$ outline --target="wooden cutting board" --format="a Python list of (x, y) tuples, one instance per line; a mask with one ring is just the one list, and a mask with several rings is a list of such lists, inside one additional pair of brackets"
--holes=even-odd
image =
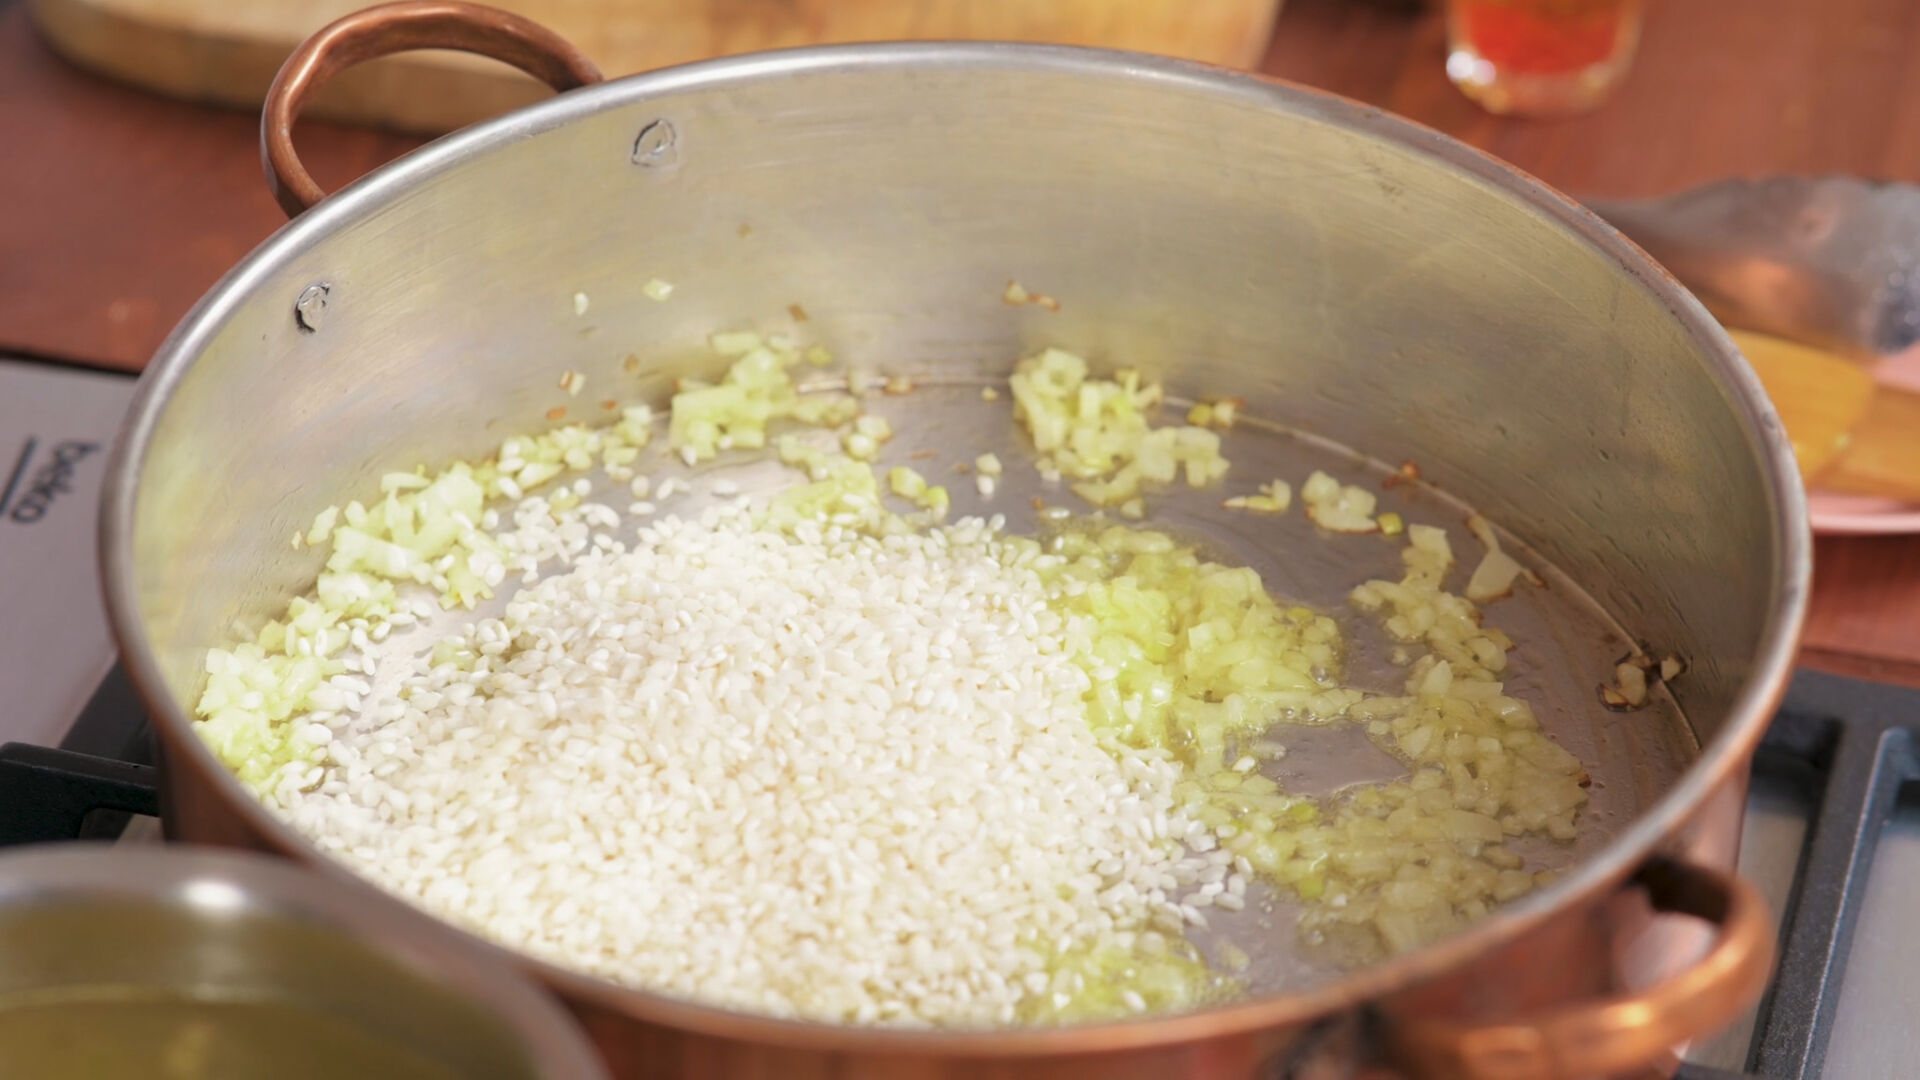
[[(1042, 41), (1132, 49), (1240, 67), (1260, 62), (1281, 0), (495, 0), (495, 4), (547, 25), (582, 48), (610, 78), (716, 56), (808, 44), (905, 39), (984, 39)], [(43, 36), (70, 61), (109, 77), (175, 98), (256, 110), (282, 60), (309, 33), (373, 0), (33, 0), (32, 9)], [(345, 72), (316, 97), (307, 111), (313, 116), (421, 133), (440, 133), (529, 103), (549, 93), (532, 79), (492, 61), (450, 53), (420, 52), (385, 58)]]

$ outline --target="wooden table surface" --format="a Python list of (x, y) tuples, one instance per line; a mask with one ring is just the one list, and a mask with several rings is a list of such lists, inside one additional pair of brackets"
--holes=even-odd
[[(1735, 173), (1840, 172), (1920, 182), (1920, 66), (1905, 61), (1920, 48), (1920, 4), (1903, 0), (1652, 0), (1639, 60), (1616, 97), (1592, 116), (1556, 122), (1507, 121), (1487, 115), (1458, 95), (1442, 76), (1444, 33), (1438, 19), (1352, 0), (1288, 0), (1264, 70), (1398, 111), (1493, 153), (1574, 195), (1645, 196)], [(259, 175), (256, 117), (164, 101), (78, 73), (50, 54), (35, 35), (20, 4), (0, 5), (0, 189), (0, 348), (125, 369), (137, 369), (196, 298), (282, 220)], [(1920, 538), (1822, 539), (1817, 546), (1816, 591), (1803, 660), (1831, 670), (1920, 685)], [(412, 137), (303, 124), (302, 155), (329, 188), (418, 144)]]

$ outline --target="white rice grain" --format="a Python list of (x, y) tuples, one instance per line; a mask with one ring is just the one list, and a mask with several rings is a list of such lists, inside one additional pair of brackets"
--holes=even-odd
[(1031, 550), (1004, 544), (994, 524), (971, 520), (928, 533), (880, 537), (811, 524), (791, 534), (756, 528), (742, 499), (697, 519), (651, 519), (623, 551), (591, 547), (580, 510), (556, 516), (544, 499), (525, 499), (514, 510), (516, 551), (572, 564), (515, 595), (501, 617), (469, 625), (455, 643), (474, 661), (418, 667), (389, 701), (355, 675), (336, 677), (315, 698), (365, 709), (351, 724), (318, 726), (313, 737), (330, 739), (325, 773), (273, 793), (295, 826), (370, 877), (430, 911), (516, 948), (623, 983), (771, 1015), (900, 1025), (1004, 1023), (1024, 1002), (1078, 992), (1050, 983), (1044, 949), (1096, 946), (1153, 926), (1207, 925), (1198, 905), (1238, 894), (1171, 896), (1216, 865), (1162, 840), (1207, 835), (1173, 807), (1178, 767), (1163, 755), (1103, 748), (1087, 724), (1083, 696), (1091, 682), (1072, 651), (1088, 631), (1050, 608)]

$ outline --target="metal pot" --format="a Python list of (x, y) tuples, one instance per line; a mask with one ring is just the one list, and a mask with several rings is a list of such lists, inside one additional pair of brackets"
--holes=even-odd
[(317, 877), (284, 862), (226, 852), (69, 844), (0, 856), (0, 1028), (7, 1028), (8, 1067), (33, 1074), (108, 1075), (107, 1068), (163, 1069), (167, 1075), (201, 1075), (295, 1056), (306, 1076), (350, 1076), (371, 1066), (384, 1076), (456, 1076), (524, 1080), (589, 1080), (606, 1075), (589, 1044), (564, 1010), (513, 969), (399, 905), (367, 903), (364, 893)]
[[(1708, 313), (1643, 254), (1579, 206), (1474, 150), (1379, 111), (1299, 88), (1152, 57), (1043, 47), (920, 44), (811, 49), (722, 60), (596, 85), (439, 141), (303, 213), (232, 272), (173, 333), (152, 364), (111, 468), (103, 520), (106, 587), (114, 628), (161, 736), (168, 829), (181, 838), (277, 851), (345, 873), (263, 809), (198, 741), (189, 724), (205, 647), (311, 581), (316, 563), (286, 542), (328, 496), (367, 485), (390, 463), (485, 455), (504, 433), (540, 427), (560, 368), (646, 395), (663, 392), (710, 329), (804, 300), (814, 334), (842, 351), (906, 359), (928, 378), (979, 379), (1038, 341), (1127, 354), (1182, 392), (1234, 390), (1246, 409), (1393, 461), (1418, 459), (1425, 478), (1504, 523), (1642, 639), (1691, 657), (1692, 671), (1673, 686), (1699, 753), (1609, 844), (1554, 884), (1453, 938), (1302, 992), (1270, 994), (1187, 1015), (1055, 1030), (908, 1033), (764, 1020), (621, 988), (522, 958), (572, 1005), (622, 1074), (688, 1077), (1244, 1077), (1378, 1061), (1421, 1077), (1590, 1077), (1633, 1072), (1733, 1016), (1763, 986), (1774, 942), (1757, 894), (1731, 873), (1749, 758), (1787, 677), (1808, 592), (1809, 540), (1790, 451), (1756, 381)], [(373, 9), (323, 30), (284, 67), (262, 127), (269, 172), (291, 213), (322, 197), (291, 152), (290, 125), (305, 93), (339, 66), (406, 47), (463, 47), (517, 63), (562, 88), (595, 81), (591, 63), (530, 23), (463, 5), (430, 2)], [(1011, 276), (1068, 300), (1057, 314), (1000, 301)], [(1673, 926), (1653, 913), (1690, 914), (1713, 925), (1710, 949)], [(670, 305), (631, 300), (654, 275), (677, 283)], [(575, 316), (575, 293), (596, 298), (591, 319)]]

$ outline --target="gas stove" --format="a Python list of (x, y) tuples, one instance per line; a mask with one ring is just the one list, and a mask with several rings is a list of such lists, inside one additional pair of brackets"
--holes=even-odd
[[(1782, 915), (1780, 969), (1766, 999), (1734, 1028), (1692, 1048), (1680, 1075), (1685, 1080), (1892, 1080), (1920, 1074), (1920, 1024), (1913, 1021), (1920, 983), (1920, 799), (1920, 692), (1802, 671), (1757, 757), (1739, 865)], [(150, 736), (138, 699), (116, 664), (97, 585), (95, 524), (106, 452), (134, 388), (131, 377), (16, 356), (0, 356), (0, 690), (0, 845), (78, 837), (151, 843), (157, 836)]]

